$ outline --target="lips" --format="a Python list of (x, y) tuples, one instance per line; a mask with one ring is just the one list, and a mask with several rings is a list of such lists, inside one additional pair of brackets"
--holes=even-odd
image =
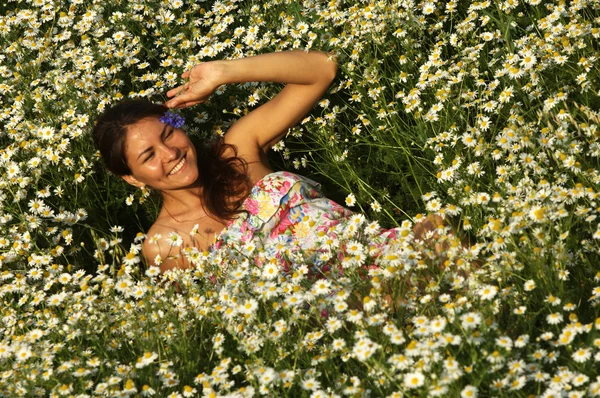
[(184, 156), (180, 161), (168, 174), (168, 175), (172, 175), (177, 173), (179, 171), (185, 166), (186, 162), (186, 156)]

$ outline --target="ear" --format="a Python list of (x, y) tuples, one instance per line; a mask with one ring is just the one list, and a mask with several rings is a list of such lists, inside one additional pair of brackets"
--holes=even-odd
[(134, 177), (131, 175), (124, 175), (122, 176), (121, 176), (127, 183), (133, 186), (140, 188), (143, 188), (147, 185), (139, 181)]

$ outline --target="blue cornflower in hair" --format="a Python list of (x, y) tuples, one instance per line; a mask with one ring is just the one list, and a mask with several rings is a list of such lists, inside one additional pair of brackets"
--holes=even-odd
[(169, 110), (158, 120), (162, 123), (170, 125), (175, 128), (180, 128), (184, 125), (185, 121), (184, 117), (177, 113), (171, 110)]

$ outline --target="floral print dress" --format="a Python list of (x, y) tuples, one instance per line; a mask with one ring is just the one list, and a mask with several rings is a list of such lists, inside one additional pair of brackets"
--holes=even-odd
[(396, 238), (402, 235), (402, 229), (393, 229), (381, 232), (376, 223), (367, 224), (364, 216), (353, 212), (320, 194), (320, 184), (302, 176), (284, 171), (279, 171), (268, 174), (256, 183), (243, 205), (245, 212), (227, 224), (223, 231), (217, 235), (209, 253), (213, 263), (225, 265), (230, 261), (242, 260), (251, 258), (256, 265), (262, 266), (268, 263), (276, 264), (282, 272), (289, 272), (292, 267), (309, 264), (317, 267), (311, 271), (322, 273), (331, 271), (327, 265), (330, 259), (335, 256), (349, 266), (363, 263), (368, 254), (371, 258), (396, 260), (384, 255), (389, 247), (397, 254), (402, 242), (396, 242)]

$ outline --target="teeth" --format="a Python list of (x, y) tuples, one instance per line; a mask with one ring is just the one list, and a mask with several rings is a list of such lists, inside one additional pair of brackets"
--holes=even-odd
[(169, 174), (169, 175), (173, 174), (177, 172), (184, 166), (185, 162), (185, 158), (181, 158), (183, 159), (173, 168)]

